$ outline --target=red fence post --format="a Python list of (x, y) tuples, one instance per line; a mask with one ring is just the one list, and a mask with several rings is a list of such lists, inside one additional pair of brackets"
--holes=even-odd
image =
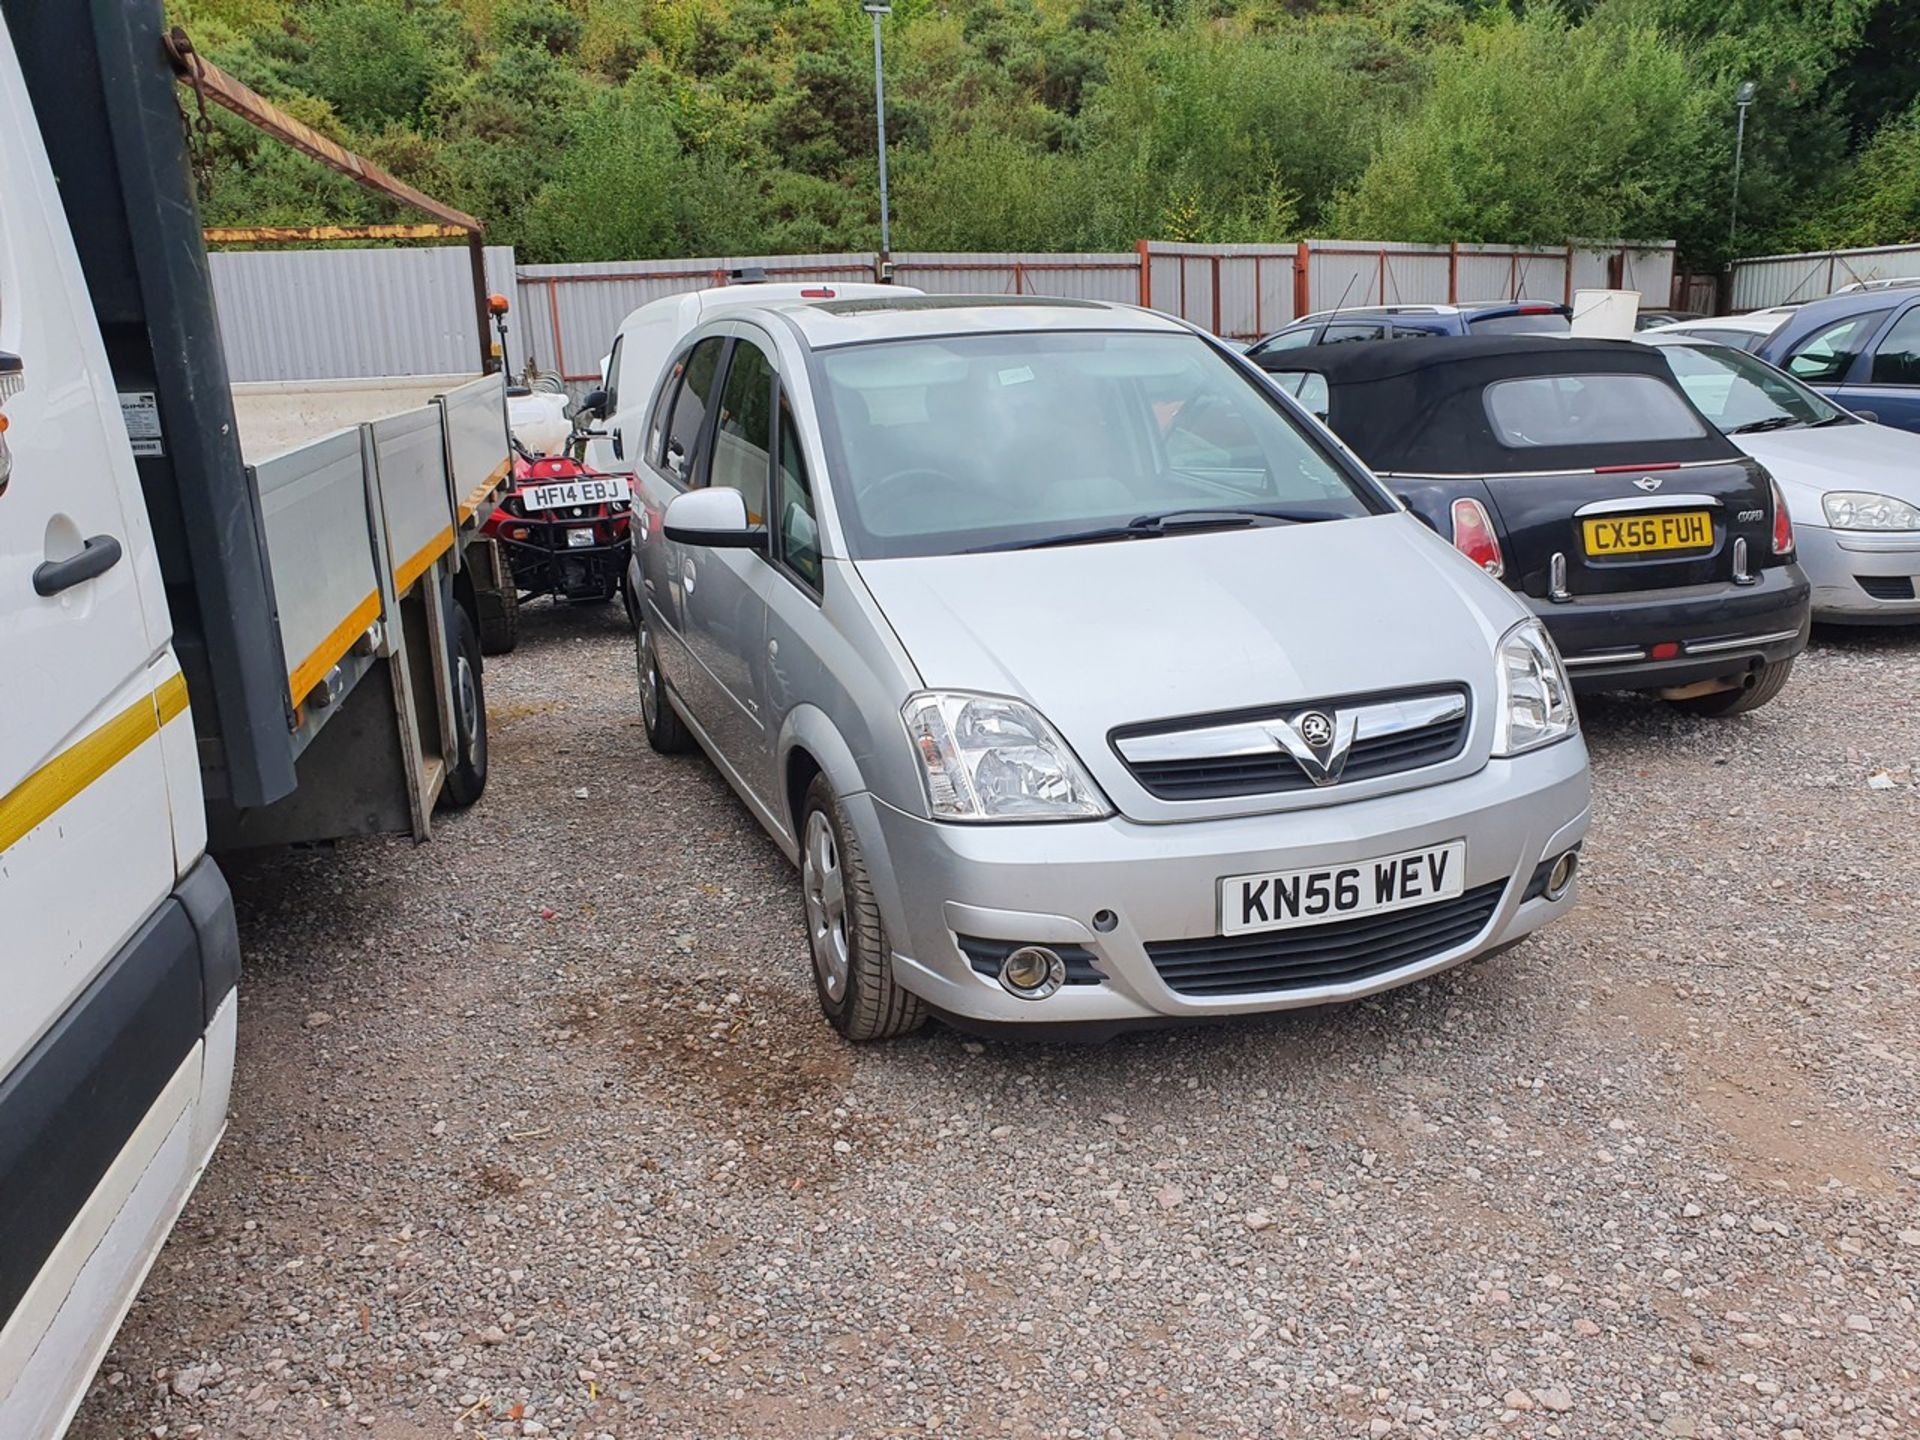
[(1458, 277), (1459, 245), (1457, 241), (1449, 243), (1448, 304), (1458, 304)]
[(1148, 240), (1141, 239), (1136, 242), (1136, 254), (1138, 262), (1138, 303), (1143, 308), (1152, 308), (1151, 255)]
[(1311, 252), (1308, 241), (1303, 240), (1297, 243), (1293, 274), (1293, 318), (1297, 319), (1309, 312), (1311, 302), (1309, 273)]
[(1564, 288), (1564, 301), (1570, 308), (1573, 302), (1575, 253), (1574, 246), (1570, 243), (1566, 246), (1565, 259)]
[(1220, 332), (1220, 312), (1221, 258), (1217, 253), (1211, 259), (1211, 292), (1212, 330), (1217, 336)]

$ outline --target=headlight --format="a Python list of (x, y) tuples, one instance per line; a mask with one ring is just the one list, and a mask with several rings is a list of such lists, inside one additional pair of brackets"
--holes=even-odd
[(1513, 628), (1502, 638), (1497, 656), (1499, 691), (1493, 755), (1510, 756), (1571, 736), (1578, 726), (1569, 680), (1556, 650), (1540, 621), (1530, 619)]
[(1829, 525), (1836, 529), (1859, 530), (1920, 530), (1920, 508), (1895, 497), (1865, 492), (1829, 492), (1822, 497), (1822, 505)]
[(902, 709), (932, 816), (950, 820), (1050, 820), (1099, 817), (1112, 813), (1108, 802), (1061, 737), (1031, 706), (1014, 699), (946, 692), (928, 692), (911, 697)]

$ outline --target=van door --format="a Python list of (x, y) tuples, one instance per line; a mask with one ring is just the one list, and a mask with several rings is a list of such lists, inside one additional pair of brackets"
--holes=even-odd
[[(171, 889), (177, 874), (155, 690), (164, 688), (176, 714), (186, 700), (168, 651), (164, 602), (127, 433), (34, 118), (8, 48), (0, 74), (0, 304), (0, 348), (13, 375), (4, 404), (5, 481), (0, 487), (0, 754), (0, 1064), (0, 1082)], [(143, 611), (142, 579), (155, 599), (152, 618)]]

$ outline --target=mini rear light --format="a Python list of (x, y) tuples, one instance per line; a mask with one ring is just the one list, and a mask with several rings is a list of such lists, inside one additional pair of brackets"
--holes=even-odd
[(1454, 500), (1451, 507), (1452, 541), (1455, 547), (1496, 580), (1504, 576), (1504, 561), (1494, 526), (1484, 505), (1476, 499), (1463, 497)]
[(810, 299), (831, 299), (835, 297), (837, 291), (828, 287), (813, 287), (802, 289), (800, 293), (801, 298)]
[(1794, 537), (1790, 515), (1785, 499), (1776, 482), (1769, 478), (1773, 509), (1771, 552), (1777, 556), (1791, 555), (1794, 550)]

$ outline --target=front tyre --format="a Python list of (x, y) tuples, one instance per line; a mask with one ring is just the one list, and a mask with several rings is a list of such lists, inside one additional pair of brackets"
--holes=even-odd
[(808, 942), (816, 991), (822, 1011), (836, 1030), (848, 1040), (864, 1041), (897, 1037), (918, 1028), (926, 1018), (923, 1001), (895, 981), (887, 938), (857, 838), (843, 816), (825, 776), (816, 776), (807, 790), (801, 816), (801, 877)]
[(1765, 663), (1756, 674), (1752, 683), (1743, 687), (1668, 702), (1685, 713), (1706, 718), (1722, 718), (1748, 713), (1772, 701), (1784, 686), (1792, 672), (1794, 661), (1790, 658)]
[(649, 746), (658, 754), (671, 755), (685, 753), (693, 747), (692, 737), (668, 700), (664, 679), (658, 663), (657, 651), (643, 612), (635, 606), (636, 663), (643, 718)]
[(486, 787), (488, 772), (487, 719), (483, 684), (481, 643), (474, 622), (464, 606), (453, 605), (451, 657), (456, 752), (448, 768), (441, 799), (448, 808), (466, 808), (479, 800)]

